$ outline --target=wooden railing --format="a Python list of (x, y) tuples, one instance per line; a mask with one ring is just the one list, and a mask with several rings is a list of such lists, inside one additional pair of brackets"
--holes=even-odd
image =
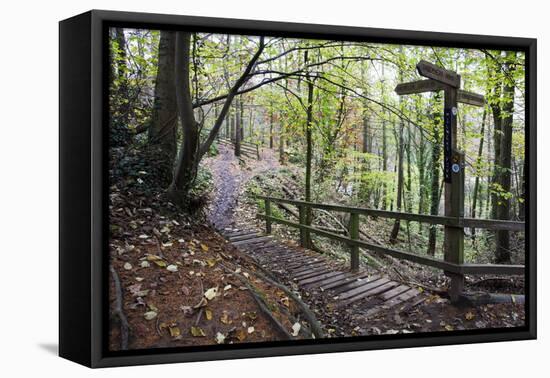
[[(435, 258), (394, 249), (360, 240), (359, 233), (360, 215), (432, 224), (458, 228), (475, 228), (495, 230), (525, 231), (525, 222), (466, 218), (462, 217), (455, 218), (451, 217), (427, 215), (362, 208), (309, 202), (264, 196), (256, 196), (264, 202), (265, 214), (258, 213), (257, 216), (266, 221), (266, 233), (270, 234), (272, 230), (272, 222), (299, 229), (301, 245), (304, 246), (311, 233), (344, 243), (348, 245), (350, 252), (351, 270), (359, 270), (359, 258), (360, 248), (373, 252), (386, 255), (443, 270), (448, 273), (462, 276), (468, 274), (524, 275), (525, 265), (483, 264), (456, 263)], [(327, 211), (342, 212), (350, 214), (350, 220), (347, 236), (339, 234), (306, 224), (306, 213), (311, 209), (322, 209)], [(271, 203), (289, 204), (297, 207), (299, 211), (299, 223), (287, 219), (279, 218), (272, 215)], [(459, 243), (454, 247), (456, 255), (463, 256), (463, 251), (458, 249), (463, 248), (463, 244)]]
[[(240, 149), (242, 154), (251, 158), (256, 158), (258, 161), (261, 158), (260, 153), (259, 145), (244, 141), (240, 141)], [(229, 145), (234, 147), (235, 142), (230, 139), (222, 137), (218, 137), (218, 142), (222, 144)]]

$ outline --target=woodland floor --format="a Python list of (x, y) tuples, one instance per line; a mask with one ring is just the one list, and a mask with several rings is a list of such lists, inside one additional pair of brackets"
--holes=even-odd
[[(111, 274), (109, 296), (111, 307), (109, 345), (111, 350), (258, 342), (310, 337), (306, 331), (297, 332), (293, 327), (301, 320), (300, 310), (284, 292), (258, 277), (256, 265), (251, 258), (231, 245), (217, 231), (240, 223), (261, 229), (254, 217), (256, 210), (245, 198), (246, 185), (256, 176), (274, 173), (281, 168), (270, 150), (264, 148), (261, 161), (247, 159), (239, 162), (228, 147), (220, 146), (220, 154), (206, 160), (205, 165), (212, 172), (215, 185), (210, 197), (210, 206), (204, 217), (198, 215), (190, 216), (179, 212), (161, 195), (147, 188), (149, 172), (144, 167), (136, 177), (128, 177), (122, 172), (111, 171), (110, 220), (110, 258), (115, 274)], [(302, 298), (316, 315), (327, 337), (332, 337), (495, 328), (523, 326), (525, 321), (524, 305), (515, 304), (484, 305), (475, 308), (455, 307), (437, 290), (432, 292), (423, 287), (438, 287), (442, 281), (427, 274), (414, 277), (424, 294), (421, 302), (397, 307), (366, 319), (362, 301), (336, 311), (322, 291), (300, 292)], [(477, 290), (508, 292), (511, 284), (489, 279), (479, 283)], [(298, 248), (292, 233), (279, 235), (281, 242)], [(291, 288), (296, 289), (286, 276), (272, 272), (278, 281)], [(123, 156), (113, 153), (114, 163)], [(121, 301), (121, 312), (117, 312), (117, 299)], [(116, 286), (114, 276), (120, 281), (120, 291)], [(128, 343), (121, 335), (128, 332)], [(131, 165), (132, 153), (125, 163)]]

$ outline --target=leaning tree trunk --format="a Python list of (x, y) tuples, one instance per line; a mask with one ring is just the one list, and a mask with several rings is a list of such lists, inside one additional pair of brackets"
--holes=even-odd
[(154, 164), (159, 175), (162, 187), (168, 187), (172, 181), (173, 177), (173, 166), (177, 150), (176, 136), (178, 119), (178, 113), (176, 100), (175, 71), (175, 33), (171, 31), (161, 31), (158, 52), (158, 67), (155, 85), (154, 107), (150, 126), (148, 130), (148, 141), (152, 151)]
[(173, 180), (169, 190), (169, 196), (177, 205), (186, 207), (187, 196), (194, 183), (197, 174), (199, 159), (199, 136), (198, 127), (194, 115), (192, 102), (190, 82), (189, 56), (190, 46), (190, 33), (186, 32), (176, 32), (175, 65), (175, 74), (176, 94), (178, 113), (182, 128), (183, 136), (180, 149), (180, 153)]
[(176, 94), (178, 113), (182, 128), (183, 136), (174, 176), (168, 192), (170, 199), (178, 206), (185, 207), (189, 205), (189, 193), (194, 184), (197, 175), (199, 163), (202, 157), (208, 152), (218, 133), (233, 101), (240, 88), (244, 85), (265, 47), (264, 37), (259, 37), (259, 47), (241, 75), (230, 89), (226, 97), (222, 108), (216, 120), (205, 141), (201, 145), (199, 137), (199, 126), (194, 117), (192, 98), (191, 94), (189, 60), (190, 56), (190, 32), (176, 32), (175, 71)]

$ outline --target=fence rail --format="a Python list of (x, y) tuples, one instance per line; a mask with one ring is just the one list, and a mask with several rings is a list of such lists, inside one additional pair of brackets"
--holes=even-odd
[[(258, 218), (266, 220), (266, 233), (272, 233), (272, 222), (299, 229), (302, 247), (311, 233), (347, 244), (350, 249), (352, 271), (359, 268), (359, 248), (439, 269), (457, 275), (471, 274), (522, 275), (525, 270), (524, 265), (484, 264), (455, 263), (428, 256), (424, 256), (369, 243), (359, 238), (359, 215), (365, 215), (369, 216), (442, 225), (450, 227), (465, 228), (471, 227), (494, 230), (525, 231), (525, 222), (464, 218), (458, 218), (407, 213), (337, 205), (316, 203), (297, 200), (293, 200), (260, 195), (256, 198), (264, 200), (265, 214), (257, 214)], [(305, 224), (305, 216), (300, 216), (299, 223), (271, 215), (271, 203), (281, 203), (297, 206), (301, 215), (306, 214), (307, 208), (349, 213), (350, 217), (349, 235), (346, 236)]]

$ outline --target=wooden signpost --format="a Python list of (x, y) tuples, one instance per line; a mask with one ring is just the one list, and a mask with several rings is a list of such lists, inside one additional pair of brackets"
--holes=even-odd
[[(445, 216), (458, 218), (464, 216), (464, 153), (457, 148), (457, 124), (458, 102), (475, 106), (483, 106), (485, 101), (483, 96), (475, 93), (460, 90), (461, 78), (456, 72), (448, 70), (426, 61), (420, 61), (417, 65), (418, 74), (429, 79), (414, 82), (398, 84), (395, 90), (398, 95), (403, 95), (444, 90), (444, 108), (443, 112), (444, 126), (443, 144), (444, 148), (445, 212)], [(463, 264), (464, 238), (463, 231), (460, 227), (445, 226), (444, 257), (445, 261), (457, 264)], [(445, 273), (451, 278), (450, 295), (452, 301), (457, 301), (463, 291), (464, 279), (463, 275), (450, 272)]]

